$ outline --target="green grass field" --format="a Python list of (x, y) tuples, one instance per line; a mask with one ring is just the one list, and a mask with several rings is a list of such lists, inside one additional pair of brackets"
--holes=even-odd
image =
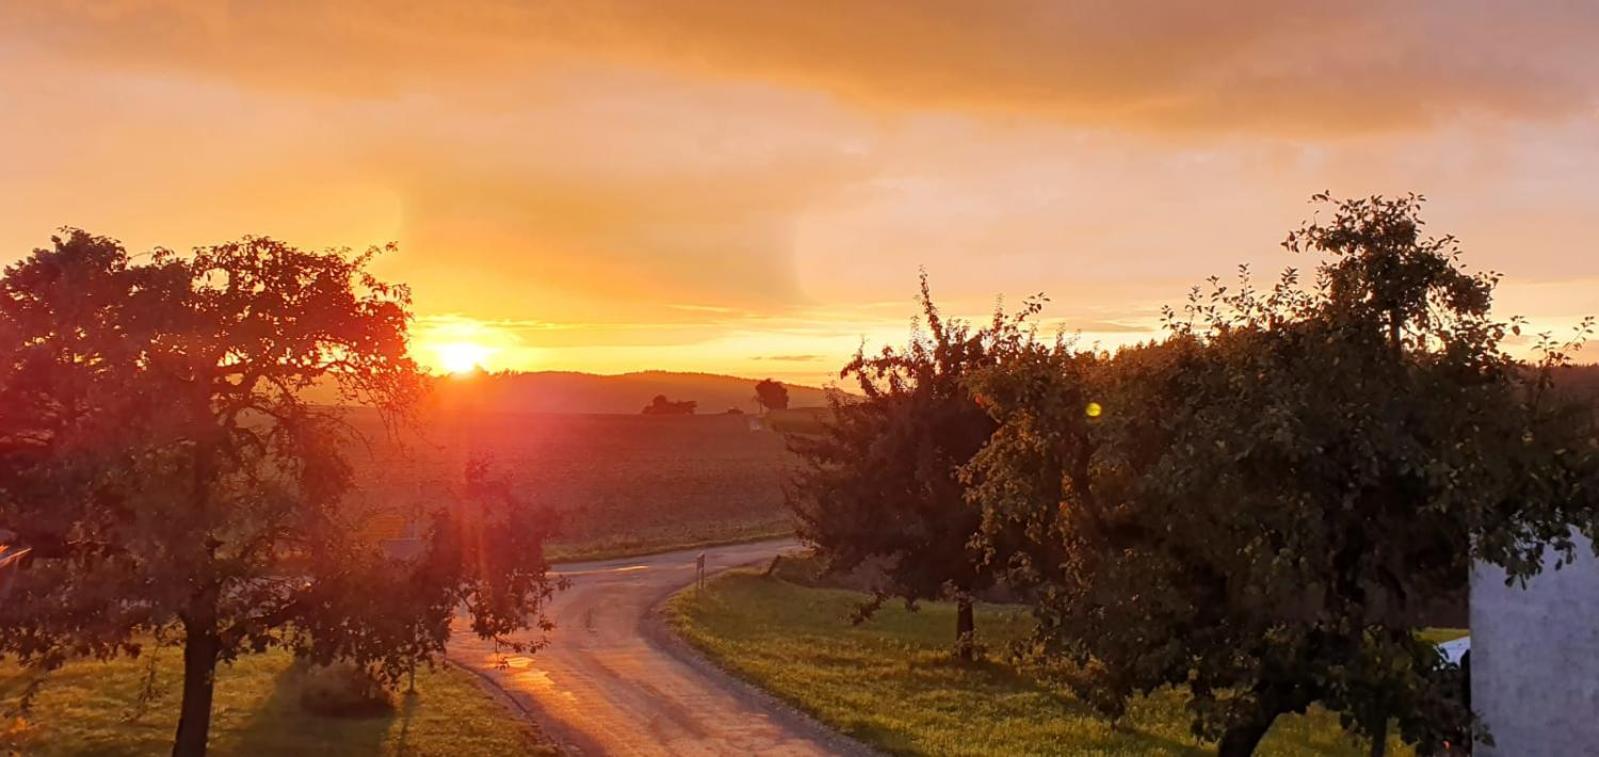
[[(892, 753), (954, 755), (1095, 754), (1113, 755), (1198, 754), (1206, 747), (1191, 736), (1180, 693), (1171, 692), (1136, 702), (1127, 720), (1113, 728), (1067, 692), (1048, 687), (990, 654), (988, 660), (967, 664), (952, 659), (953, 606), (931, 602), (912, 614), (897, 605), (884, 607), (872, 621), (852, 628), (845, 618), (861, 595), (840, 589), (813, 588), (743, 570), (715, 578), (702, 593), (688, 590), (673, 597), (666, 608), (668, 623), (716, 662), (859, 740)], [(1258, 753), (1265, 755), (1364, 755), (1368, 746), (1345, 734), (1329, 712), (1279, 719)], [(994, 650), (1026, 633), (1031, 620), (1017, 607), (980, 606), (977, 622), (978, 642)], [(1410, 754), (1394, 742), (1389, 754)]]
[[(247, 656), (218, 670), (210, 744), (213, 755), (498, 755), (555, 754), (532, 726), (480, 687), (472, 674), (446, 666), (417, 672), (417, 694), (396, 693), (393, 713), (360, 719), (318, 717), (300, 709), (296, 677), (287, 673), (293, 658), (283, 651)], [(181, 655), (178, 649), (162, 650), (156, 666), (156, 696), (140, 711), (136, 706), (149, 666), (147, 659), (72, 663), (48, 675), (26, 719), (12, 712), (29, 676), (13, 664), (0, 664), (0, 710), (9, 713), (0, 726), (0, 754), (55, 755), (156, 755), (170, 752), (181, 691)]]
[(1466, 629), (1450, 628), (1428, 628), (1421, 631), (1417, 634), (1420, 638), (1431, 642), (1435, 644), (1439, 644), (1466, 636), (1470, 632)]

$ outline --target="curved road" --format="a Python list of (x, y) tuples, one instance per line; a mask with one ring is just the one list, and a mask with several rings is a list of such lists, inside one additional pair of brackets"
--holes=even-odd
[(447, 656), (488, 679), (529, 712), (570, 750), (587, 755), (814, 755), (856, 751), (853, 745), (683, 652), (680, 644), (660, 633), (650, 610), (672, 592), (694, 582), (696, 555), (705, 552), (707, 573), (745, 564), (761, 562), (797, 546), (791, 539), (677, 552), (626, 559), (559, 565), (557, 571), (571, 580), (570, 588), (557, 594), (547, 612), (556, 625), (548, 646), (530, 656), (505, 655), (472, 634), (459, 618)]

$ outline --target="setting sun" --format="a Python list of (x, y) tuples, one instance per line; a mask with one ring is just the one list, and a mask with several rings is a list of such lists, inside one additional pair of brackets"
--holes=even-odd
[(483, 345), (467, 342), (455, 342), (438, 345), (434, 348), (436, 355), (436, 365), (449, 374), (465, 374), (484, 368), (483, 362), (495, 351)]

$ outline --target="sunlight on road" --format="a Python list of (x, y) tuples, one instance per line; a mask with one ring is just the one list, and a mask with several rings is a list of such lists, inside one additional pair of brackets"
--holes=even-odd
[[(549, 645), (532, 655), (494, 656), (495, 643), (462, 633), (450, 639), (451, 657), (481, 674), (512, 697), (527, 701), (547, 731), (592, 753), (648, 755), (703, 754), (761, 754), (824, 755), (838, 752), (827, 732), (768, 708), (766, 701), (748, 698), (721, 676), (684, 662), (673, 651), (658, 645), (647, 628), (653, 607), (671, 592), (690, 584), (699, 550), (637, 558), (633, 563), (588, 564), (584, 570), (560, 572), (568, 577), (591, 576), (554, 595), (547, 609), (557, 629), (549, 635)], [(765, 563), (775, 554), (795, 547), (791, 539), (716, 548), (717, 566)]]

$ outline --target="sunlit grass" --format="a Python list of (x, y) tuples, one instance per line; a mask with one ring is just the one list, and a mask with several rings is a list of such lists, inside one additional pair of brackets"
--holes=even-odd
[(696, 524), (677, 530), (653, 530), (634, 535), (620, 534), (574, 544), (555, 541), (546, 549), (551, 562), (590, 561), (639, 556), (690, 549), (729, 545), (794, 537), (794, 525), (786, 518), (755, 519), (750, 521), (714, 524)]
[[(509, 755), (554, 753), (524, 719), (481, 689), (470, 673), (447, 667), (418, 671), (415, 695), (396, 693), (394, 712), (377, 717), (354, 719), (322, 717), (306, 713), (299, 707), (296, 677), (286, 674), (293, 658), (283, 651), (241, 657), (235, 664), (219, 666), (211, 731), (212, 755)], [(23, 720), (12, 718), (0, 724), (0, 754), (10, 749), (29, 755), (153, 755), (170, 753), (181, 693), (181, 653), (168, 648), (157, 659), (156, 695), (140, 710), (136, 704), (149, 668), (148, 659), (72, 663), (50, 674), (38, 692), (31, 713)], [(13, 709), (30, 676), (11, 663), (0, 664), (0, 709)]]
[(1427, 628), (1418, 632), (1417, 637), (1435, 644), (1439, 644), (1461, 638), (1469, 634), (1468, 629), (1452, 628)]
[[(851, 627), (845, 618), (860, 595), (843, 590), (811, 588), (745, 571), (719, 576), (702, 593), (687, 589), (668, 602), (667, 619), (677, 631), (717, 662), (844, 732), (872, 746), (897, 754), (1002, 755), (1041, 754), (1200, 754), (1214, 750), (1191, 736), (1181, 693), (1171, 692), (1135, 702), (1129, 717), (1114, 728), (1066, 691), (1048, 686), (990, 653), (987, 660), (966, 665), (951, 658), (954, 607), (944, 603), (924, 604), (918, 613), (888, 605), (864, 626)], [(1345, 733), (1331, 713), (1317, 712), (1279, 719), (1258, 753), (1265, 755), (1362, 755), (1368, 746)], [(977, 623), (978, 641), (994, 650), (1026, 633), (1031, 620), (1018, 608), (979, 606)], [(1389, 754), (1409, 754), (1394, 743)]]

